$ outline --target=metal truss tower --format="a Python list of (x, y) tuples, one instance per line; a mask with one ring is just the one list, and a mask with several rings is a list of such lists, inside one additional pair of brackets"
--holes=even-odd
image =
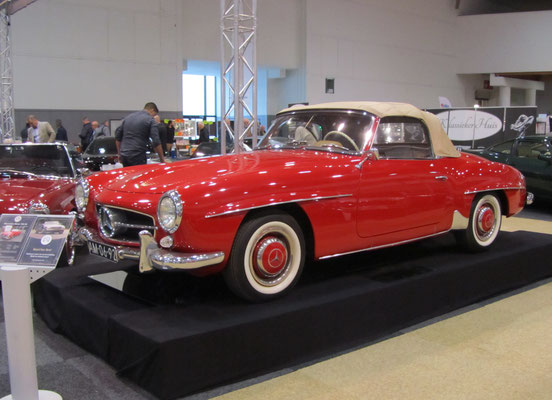
[(10, 30), (10, 16), (7, 9), (5, 8), (0, 11), (0, 89), (1, 137), (1, 142), (8, 142), (15, 139), (15, 126), (13, 88), (13, 73), (11, 55)]
[[(257, 75), (256, 52), (256, 16), (257, 0), (221, 0), (221, 117), (221, 148), (222, 154), (226, 153), (227, 135), (233, 142), (235, 154), (244, 150), (243, 141), (245, 137), (252, 137), (254, 148), (257, 143)], [(229, 121), (232, 113), (234, 117), (234, 124), (233, 129)]]

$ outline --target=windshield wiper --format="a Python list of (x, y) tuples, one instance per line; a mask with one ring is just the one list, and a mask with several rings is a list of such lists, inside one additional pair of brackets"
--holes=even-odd
[(324, 151), (330, 152), (348, 154), (357, 153), (359, 153), (355, 151), (340, 145), (334, 144), (323, 144), (325, 145), (311, 146), (307, 146), (306, 148), (307, 150)]
[(348, 148), (344, 146), (336, 144), (330, 143), (332, 144), (324, 144), (319, 147), (326, 148), (333, 148), (341, 150), (344, 150), (350, 152), (352, 151)]
[(5, 168), (0, 168), (0, 173), (5, 174), (13, 174), (24, 175), (30, 177), (37, 177), (37, 175), (33, 173), (13, 169)]
[(280, 147), (282, 148), (295, 148), (308, 145), (309, 144), (305, 141), (298, 141), (295, 140), (287, 142)]

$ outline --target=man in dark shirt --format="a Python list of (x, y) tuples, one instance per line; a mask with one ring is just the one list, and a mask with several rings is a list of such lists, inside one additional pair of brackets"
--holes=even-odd
[(158, 131), (157, 125), (153, 118), (159, 112), (157, 107), (154, 102), (150, 102), (145, 105), (143, 110), (132, 113), (125, 118), (115, 132), (116, 144), (120, 160), (124, 167), (145, 164), (147, 163), (147, 145), (150, 138), (154, 149), (159, 156), (161, 162), (165, 162)]
[(210, 141), (209, 132), (209, 131), (205, 126), (204, 122), (198, 122), (197, 124), (197, 128), (199, 132), (199, 143), (205, 143)]
[(167, 132), (166, 125), (162, 122), (160, 117), (158, 116), (160, 115), (156, 115), (155, 114), (154, 119), (157, 125), (160, 140), (162, 148), (164, 155), (167, 155)]
[(171, 153), (174, 141), (175, 131), (175, 129), (174, 124), (172, 120), (169, 120), (167, 126), (167, 150), (170, 154)]
[(85, 116), (82, 120), (83, 126), (81, 132), (79, 136), (81, 140), (81, 152), (85, 153), (84, 152), (92, 140), (94, 131), (91, 125), (91, 124), (90, 120), (86, 117)]
[(27, 142), (28, 138), (28, 131), (31, 125), (30, 124), (28, 120), (29, 119), (27, 119), (25, 128), (22, 129), (20, 133), (22, 143), (23, 143)]
[(66, 129), (63, 127), (62, 122), (60, 119), (57, 119), (56, 122), (56, 129), (57, 127), (56, 134), (56, 141), (63, 141), (68, 142), (68, 138)]

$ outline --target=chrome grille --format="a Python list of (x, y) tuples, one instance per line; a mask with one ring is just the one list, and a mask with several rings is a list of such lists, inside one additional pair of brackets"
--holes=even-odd
[(99, 228), (102, 235), (110, 239), (123, 241), (139, 243), (139, 232), (145, 230), (154, 235), (156, 228), (154, 223), (154, 219), (150, 216), (130, 210), (121, 208), (102, 205), (97, 205), (96, 209)]

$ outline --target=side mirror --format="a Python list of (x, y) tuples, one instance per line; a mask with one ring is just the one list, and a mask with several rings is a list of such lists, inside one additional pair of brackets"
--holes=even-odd
[(77, 171), (78, 175), (83, 177), (87, 177), (87, 176), (91, 175), (91, 171), (87, 168), (78, 168)]
[(379, 150), (376, 148), (372, 148), (366, 152), (366, 158), (369, 160), (378, 160), (380, 159)]
[(364, 157), (362, 159), (359, 163), (355, 165), (356, 168), (360, 170), (366, 160), (374, 161), (379, 159), (379, 153), (378, 149), (374, 148), (372, 148), (364, 153)]

